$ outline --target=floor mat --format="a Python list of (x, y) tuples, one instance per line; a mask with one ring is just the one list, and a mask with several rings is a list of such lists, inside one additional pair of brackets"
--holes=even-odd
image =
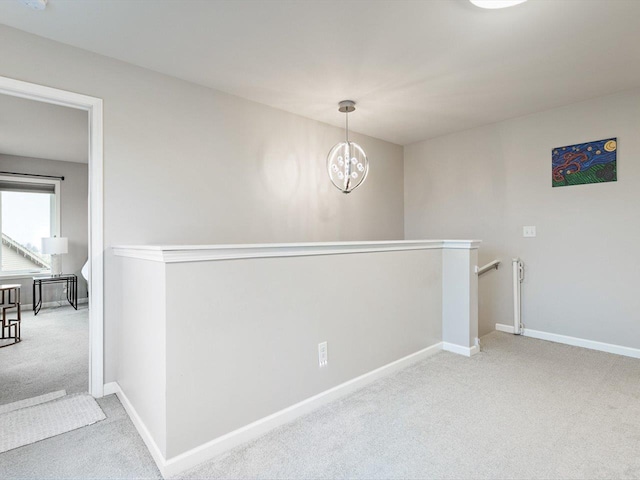
[(86, 426), (93, 424), (106, 418), (103, 412), (93, 397), (87, 394), (75, 394), (44, 403), (19, 409), (0, 415), (0, 453), (4, 452), (77, 429)]
[(10, 403), (4, 405), (0, 405), (0, 415), (24, 408), (37, 405), (51, 401), (66, 396), (66, 390), (61, 390), (59, 391), (53, 392), (26, 399)]

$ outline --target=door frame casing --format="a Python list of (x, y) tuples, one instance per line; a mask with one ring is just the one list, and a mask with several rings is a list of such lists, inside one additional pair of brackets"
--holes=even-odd
[(104, 263), (103, 202), (103, 99), (0, 76), (0, 94), (8, 95), (81, 110), (88, 111), (89, 152), (88, 150), (89, 196), (88, 202), (89, 228), (88, 236), (89, 284), (89, 391), (96, 399), (104, 395)]

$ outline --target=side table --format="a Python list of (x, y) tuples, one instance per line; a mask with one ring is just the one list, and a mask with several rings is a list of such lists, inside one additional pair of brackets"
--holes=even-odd
[(78, 302), (78, 290), (77, 288), (78, 282), (76, 274), (60, 274), (62, 275), (48, 276), (33, 276), (33, 311), (36, 316), (42, 307), (42, 284), (66, 283), (66, 294), (68, 303), (77, 310)]

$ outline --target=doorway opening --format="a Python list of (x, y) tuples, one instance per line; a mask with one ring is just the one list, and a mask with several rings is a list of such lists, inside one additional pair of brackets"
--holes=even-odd
[[(86, 234), (87, 249), (85, 275), (87, 279), (88, 317), (88, 392), (96, 398), (103, 396), (104, 376), (104, 332), (103, 327), (104, 283), (103, 278), (104, 264), (103, 253), (104, 249), (103, 232), (103, 149), (102, 100), (97, 98), (4, 77), (0, 77), (0, 94), (69, 108), (86, 112), (87, 118), (87, 127), (85, 131), (87, 136), (87, 177), (86, 189), (88, 201), (86, 211), (88, 215)], [(35, 196), (29, 199), (36, 215), (42, 216), (45, 228), (49, 228), (49, 236), (56, 247), (64, 249), (60, 244), (63, 237), (56, 230), (60, 225), (60, 196), (56, 194), (56, 188), (61, 189), (55, 182), (64, 183), (61, 179), (48, 179), (44, 173), (37, 182), (38, 175), (29, 177), (30, 181), (21, 183), (32, 185), (43, 185), (39, 188), (41, 196)], [(38, 248), (29, 249), (23, 242), (13, 240), (25, 255), (35, 253), (40, 255), (31, 255), (34, 265), (39, 265), (51, 276), (55, 267), (51, 257), (58, 256), (53, 249), (52, 253), (32, 252)], [(80, 305), (75, 300), (75, 294), (80, 292), (80, 286), (61, 281), (64, 294), (63, 298), (54, 299), (70, 303), (73, 309)], [(29, 297), (32, 301), (30, 308), (41, 300), (47, 302), (34, 282)], [(8, 186), (18, 183), (13, 175), (5, 175)], [(48, 222), (44, 211), (43, 202), (49, 202), (50, 208)], [(12, 280), (6, 279), (0, 283), (7, 283)], [(58, 201), (57, 214), (55, 207)], [(17, 171), (8, 173), (21, 173)]]

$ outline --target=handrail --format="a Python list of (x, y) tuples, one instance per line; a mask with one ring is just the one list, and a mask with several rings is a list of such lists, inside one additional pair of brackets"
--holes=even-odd
[(497, 270), (501, 262), (500, 260), (495, 260), (481, 267), (476, 266), (475, 269), (476, 274), (479, 276), (494, 268)]

